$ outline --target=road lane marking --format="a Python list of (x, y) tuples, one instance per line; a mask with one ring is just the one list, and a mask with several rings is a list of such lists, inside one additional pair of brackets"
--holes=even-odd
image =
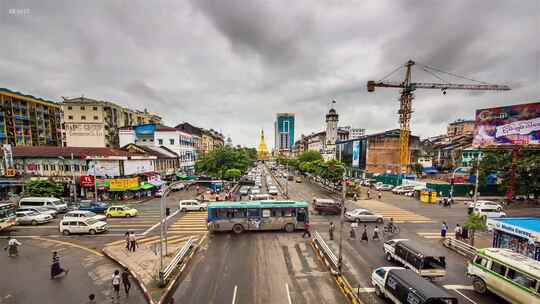
[(287, 282), (285, 285), (286, 286), (286, 290), (288, 302), (288, 304), (292, 304), (291, 295), (290, 297), (290, 292), (289, 287)]
[(375, 288), (370, 287), (366, 287), (362, 288), (359, 287), (357, 290), (359, 291), (357, 292), (366, 293), (371, 293), (375, 291)]
[(469, 301), (474, 304), (478, 304), (475, 302), (471, 299), (458, 290), (456, 289), (452, 289), (456, 292), (465, 298)]
[(40, 240), (43, 241), (56, 243), (73, 247), (81, 249), (101, 257), (105, 256), (100, 252), (95, 250), (84, 246), (68, 242), (56, 240), (52, 240), (47, 238), (39, 237), (33, 237), (32, 239)]
[(232, 304), (236, 304), (236, 299), (237, 289), (237, 285), (235, 285), (233, 293)]
[(457, 289), (464, 290), (474, 290), (474, 287), (469, 285), (443, 285), (444, 288), (453, 290)]

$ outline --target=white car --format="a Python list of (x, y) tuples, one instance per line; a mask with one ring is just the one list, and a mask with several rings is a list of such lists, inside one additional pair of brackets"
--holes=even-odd
[(276, 186), (272, 186), (268, 187), (268, 193), (272, 195), (278, 195), (279, 193), (279, 192)]
[(55, 210), (50, 209), (45, 207), (41, 207), (37, 206), (39, 207), (21, 207), (16, 210), (19, 211), (31, 211), (50, 215), (54, 218), (56, 218), (58, 214), (59, 213)]
[(248, 186), (242, 186), (241, 188), (240, 186), (239, 192), (241, 195), (245, 195), (249, 194), (250, 187)]
[(207, 209), (207, 205), (206, 203), (202, 203), (196, 200), (183, 200), (179, 202), (179, 208), (182, 212), (189, 211), (203, 211)]
[(261, 192), (259, 187), (254, 187), (250, 188), (250, 194), (260, 194)]
[(107, 217), (104, 215), (99, 215), (93, 212), (84, 210), (77, 210), (73, 211), (70, 211), (65, 214), (63, 218), (65, 221), (65, 219), (74, 220), (81, 219), (79, 220), (91, 219), (95, 219), (99, 221), (106, 221)]
[(93, 235), (97, 233), (104, 232), (108, 230), (108, 226), (106, 222), (90, 218), (88, 219), (63, 219), (60, 221), (59, 228), (60, 232), (65, 235), (68, 235), (76, 233), (87, 233)]
[(376, 214), (366, 209), (355, 209), (351, 211), (347, 211), (344, 215), (345, 219), (349, 221), (356, 222), (373, 222), (382, 223), (384, 220), (383, 216), (379, 214)]
[(484, 218), (495, 218), (506, 217), (506, 213), (501, 211), (495, 206), (484, 205), (486, 206), (476, 207), (472, 211)]
[(497, 203), (492, 201), (482, 200), (478, 200), (475, 205), (474, 201), (470, 202), (469, 202), (468, 206), (469, 208), (473, 208), (477, 207), (478, 208), (489, 207), (493, 207), (500, 211), (503, 209), (501, 205)]
[(412, 185), (406, 185), (408, 186), (401, 185), (403, 186), (398, 186), (392, 189), (392, 193), (397, 194), (404, 194), (409, 192), (413, 190), (414, 188), (414, 186)]
[(174, 191), (179, 191), (184, 189), (185, 187), (185, 185), (181, 183), (180, 183), (178, 184), (177, 184), (173, 186), (172, 186), (171, 190)]
[(50, 215), (33, 211), (17, 211), (16, 214), (16, 221), (18, 225), (23, 225), (28, 224), (35, 225), (45, 223), (47, 223), (53, 220), (53, 217)]

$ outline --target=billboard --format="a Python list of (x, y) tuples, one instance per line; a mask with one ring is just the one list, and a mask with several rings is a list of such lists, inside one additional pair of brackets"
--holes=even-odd
[(353, 142), (352, 161), (352, 167), (359, 167), (360, 163), (360, 141), (355, 141)]
[(139, 186), (139, 180), (136, 176), (135, 178), (128, 178), (110, 179), (109, 181), (110, 185), (109, 187), (111, 191), (124, 191), (129, 189), (133, 189)]
[(517, 145), (540, 145), (540, 102), (532, 103), (515, 105), (495, 108), (481, 109), (476, 111), (476, 123), (473, 141), (473, 146), (478, 148), (508, 146)]

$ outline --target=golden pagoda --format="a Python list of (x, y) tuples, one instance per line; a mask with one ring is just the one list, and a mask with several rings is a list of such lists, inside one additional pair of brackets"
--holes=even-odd
[(270, 155), (267, 147), (265, 141), (264, 136), (264, 132), (262, 129), (261, 132), (260, 142), (258, 146), (257, 153), (257, 159), (262, 161), (271, 159), (270, 158)]

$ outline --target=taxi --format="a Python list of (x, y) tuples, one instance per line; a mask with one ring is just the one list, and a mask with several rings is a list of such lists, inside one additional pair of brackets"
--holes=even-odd
[(132, 208), (128, 206), (116, 205), (118, 206), (112, 206), (107, 209), (105, 213), (106, 217), (127, 217), (125, 218), (133, 217), (137, 216), (138, 212), (138, 210), (134, 208)]

